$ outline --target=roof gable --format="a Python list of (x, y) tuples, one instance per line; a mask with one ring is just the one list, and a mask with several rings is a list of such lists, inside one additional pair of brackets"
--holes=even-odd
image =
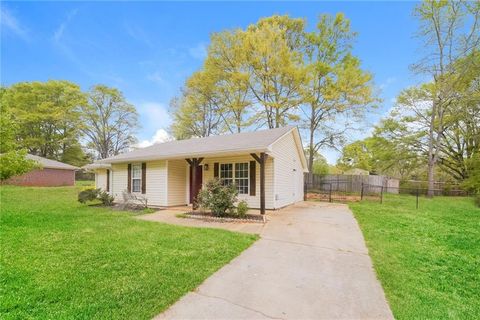
[(25, 158), (36, 161), (44, 168), (56, 169), (71, 170), (78, 170), (79, 168), (68, 164), (53, 160), (42, 157), (35, 155), (27, 154)]

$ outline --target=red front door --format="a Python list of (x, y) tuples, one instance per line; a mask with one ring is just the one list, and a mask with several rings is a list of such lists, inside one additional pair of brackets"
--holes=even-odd
[(202, 175), (203, 170), (203, 166), (199, 165), (196, 170), (196, 173), (195, 186), (193, 186), (192, 179), (192, 168), (190, 165), (190, 183), (189, 181), (190, 189), (190, 203), (193, 203), (195, 198), (197, 197), (199, 191), (200, 191), (202, 185), (202, 181), (203, 173)]

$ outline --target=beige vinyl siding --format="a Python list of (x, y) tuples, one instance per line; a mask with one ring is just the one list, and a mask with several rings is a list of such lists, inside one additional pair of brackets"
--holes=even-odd
[(97, 169), (95, 173), (95, 188), (100, 188), (98, 189), (106, 190), (106, 185), (107, 185), (106, 181), (107, 177), (106, 173), (106, 169)]
[(187, 191), (187, 162), (184, 160), (171, 160), (167, 161), (168, 175), (168, 200), (167, 205), (169, 206), (186, 205), (187, 203), (186, 195)]
[[(221, 157), (205, 158), (202, 163), (203, 165), (208, 164), (209, 170), (207, 171), (203, 170), (203, 182), (204, 184), (210, 179), (214, 178), (214, 162), (223, 163), (237, 163), (254, 161), (250, 154), (243, 156)], [(274, 209), (273, 187), (274, 183), (273, 172), (273, 159), (268, 158), (265, 171), (265, 185), (266, 197), (265, 201), (266, 209)], [(239, 194), (238, 199), (241, 200), (245, 200), (250, 208), (260, 208), (260, 166), (257, 162), (256, 167), (256, 196), (251, 196), (248, 194)]]
[(146, 162), (146, 196), (148, 200), (148, 205), (157, 206), (167, 206), (167, 161), (163, 160), (156, 161)]
[[(160, 161), (156, 161), (146, 162), (146, 192), (144, 196), (148, 199), (148, 205), (157, 206), (167, 206), (167, 188), (166, 181), (167, 177), (166, 170), (166, 163), (165, 159)], [(123, 192), (127, 190), (128, 186), (128, 163), (123, 163), (121, 164), (112, 164), (111, 176), (112, 174), (111, 192), (114, 197), (116, 202), (120, 202), (123, 201)], [(132, 162), (132, 164), (137, 163), (142, 163), (140, 162)], [(141, 193), (137, 193), (135, 194), (142, 195)]]
[(116, 202), (120, 202), (123, 201), (123, 191), (127, 191), (127, 179), (128, 175), (127, 170), (127, 164), (113, 164), (110, 172), (111, 178), (110, 192), (115, 199)]
[(300, 156), (297, 150), (297, 146), (292, 132), (290, 132), (272, 145), (272, 154), (274, 158), (275, 167), (274, 165), (275, 183), (274, 187), (275, 193), (275, 208), (280, 208), (293, 203), (303, 200), (303, 170)]

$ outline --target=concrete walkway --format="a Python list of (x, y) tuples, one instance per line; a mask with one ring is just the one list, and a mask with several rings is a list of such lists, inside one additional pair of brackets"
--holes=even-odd
[(235, 259), (209, 278), (193, 292), (187, 294), (155, 319), (394, 319), (384, 296), (383, 290), (375, 275), (360, 229), (347, 206), (338, 204), (318, 203), (302, 203), (271, 214), (270, 219), (261, 232), (261, 239)]
[(180, 218), (176, 216), (189, 210), (187, 207), (180, 207), (176, 208), (172, 208), (158, 211), (156, 213), (140, 215), (135, 217), (142, 220), (151, 221), (184, 226), (206, 228), (212, 228), (223, 229), (236, 232), (255, 234), (261, 234), (265, 224), (257, 222), (227, 222), (205, 221), (198, 219)]

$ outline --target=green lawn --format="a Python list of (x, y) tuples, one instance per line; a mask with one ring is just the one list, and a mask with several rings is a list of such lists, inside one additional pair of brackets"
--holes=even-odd
[(440, 197), (432, 199), (421, 198), (419, 210), (415, 210), (415, 198), (411, 196), (401, 196), (387, 195), (383, 205), (377, 202), (363, 202), (349, 204), (360, 224), (376, 270), (396, 319), (480, 319), (480, 209), (473, 206), (473, 200), (466, 198), (446, 198)]
[(75, 183), (76, 186), (87, 187), (94, 187), (95, 185), (95, 181), (91, 180), (76, 180)]
[(77, 187), (48, 188), (28, 188), (4, 186), (0, 188), (1, 219), (0, 319), (40, 318), (44, 319), (87, 318), (120, 319), (148, 319), (162, 311), (244, 250), (256, 240), (256, 236), (246, 235), (219, 230), (188, 228), (137, 220), (127, 213), (114, 212), (108, 209), (81, 205), (76, 201)]

